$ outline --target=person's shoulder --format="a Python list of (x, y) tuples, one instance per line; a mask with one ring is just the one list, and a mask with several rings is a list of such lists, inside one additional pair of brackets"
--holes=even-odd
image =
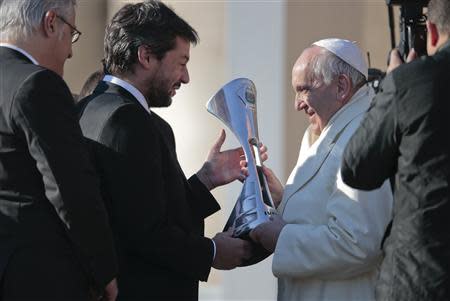
[(429, 81), (433, 80), (433, 77), (435, 77), (437, 72), (441, 66), (435, 56), (423, 56), (407, 64), (403, 64), (393, 71), (392, 74), (393, 79), (398, 86), (403, 86), (411, 88), (411, 85), (418, 85), (425, 84)]
[(14, 101), (15, 104), (29, 104), (43, 106), (49, 105), (51, 106), (55, 104), (55, 102), (62, 103), (69, 103), (73, 106), (73, 98), (69, 88), (63, 79), (56, 73), (43, 67), (30, 64), (27, 64), (19, 71), (23, 73), (17, 75), (16, 81), (19, 83), (15, 92)]
[(54, 72), (41, 66), (32, 64), (21, 64), (11, 73), (14, 75), (16, 82), (21, 84), (21, 88), (31, 88), (36, 89), (55, 88), (62, 85), (66, 88), (67, 86), (61, 76)]
[(22, 75), (28, 77), (31, 75), (33, 75), (40, 72), (44, 72), (48, 70), (40, 65), (36, 65), (31, 63), (27, 63), (19, 62), (21, 63), (16, 63), (12, 64), (10, 69), (15, 75), (20, 74), (24, 74)]
[(76, 106), (80, 119), (89, 120), (96, 120), (99, 122), (103, 122), (126, 125), (127, 124), (142, 124), (148, 121), (148, 112), (142, 109), (139, 104), (132, 101), (122, 95), (115, 93), (111, 93), (97, 90), (91, 95), (79, 101)]
[(134, 111), (138, 111), (138, 107), (132, 102), (122, 95), (117, 93), (111, 93), (109, 92), (99, 84), (92, 94), (82, 99), (77, 103), (77, 107), (79, 111), (93, 111), (97, 113), (102, 112), (108, 112), (111, 114), (116, 111), (124, 107), (128, 110)]
[(390, 94), (398, 100), (403, 99), (406, 101), (410, 102), (411, 98), (418, 99), (420, 94), (424, 93), (431, 88), (430, 87), (439, 75), (439, 62), (438, 64), (433, 56), (424, 56), (406, 64), (401, 65), (386, 76), (383, 82), (380, 90), (385, 93), (382, 95)]
[(125, 98), (118, 94), (113, 93), (109, 93), (102, 91), (94, 91), (92, 94), (80, 100), (77, 106), (84, 106), (87, 104), (95, 104), (99, 107), (121, 107), (119, 106), (124, 105), (127, 103)]
[(126, 145), (125, 141), (134, 141), (147, 138), (151, 139), (152, 133), (152, 129), (149, 125), (148, 113), (143, 111), (139, 106), (139, 104), (135, 104), (124, 97), (115, 93), (95, 93), (78, 102), (76, 106), (77, 107), (79, 122), (84, 135), (89, 138), (101, 141), (107, 144), (120, 141)]

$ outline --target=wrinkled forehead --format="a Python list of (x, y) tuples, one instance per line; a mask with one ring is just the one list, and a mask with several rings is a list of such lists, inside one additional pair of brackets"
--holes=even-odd
[(313, 64), (317, 59), (318, 56), (322, 54), (324, 49), (321, 47), (313, 45), (313, 46), (306, 48), (301, 54), (295, 63), (292, 70), (293, 74), (295, 73), (293, 72), (300, 72), (308, 70)]
[(296, 81), (299, 81), (305, 84), (310, 84), (315, 81), (313, 69), (314, 65), (317, 60), (318, 56), (323, 53), (323, 48), (316, 46), (311, 46), (304, 50), (297, 60), (293, 67), (292, 72), (292, 80), (293, 86)]

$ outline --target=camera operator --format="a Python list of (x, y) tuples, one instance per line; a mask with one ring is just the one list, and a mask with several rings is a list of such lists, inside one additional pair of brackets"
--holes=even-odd
[(376, 289), (377, 300), (450, 300), (450, 232), (447, 227), (450, 216), (450, 145), (448, 119), (450, 115), (450, 0), (431, 0), (428, 5), (427, 38), (427, 49), (429, 55), (400, 66), (387, 75), (378, 94), (361, 125), (350, 141), (345, 151), (342, 166), (342, 177), (345, 183), (355, 188), (370, 190), (379, 187), (388, 177), (395, 176), (394, 216), (390, 234), (385, 241), (383, 247), (385, 255)]

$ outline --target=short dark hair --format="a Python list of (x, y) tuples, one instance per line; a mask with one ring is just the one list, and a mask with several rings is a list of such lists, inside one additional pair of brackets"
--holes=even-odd
[(105, 74), (123, 74), (133, 70), (134, 64), (138, 61), (137, 54), (138, 48), (142, 45), (147, 45), (158, 60), (162, 59), (167, 51), (172, 50), (175, 46), (177, 36), (183, 38), (195, 45), (198, 43), (199, 39), (197, 32), (185, 21), (181, 18), (171, 9), (161, 2), (153, 0), (149, 0), (141, 3), (133, 4), (128, 4), (121, 8), (114, 16), (106, 29), (104, 44), (105, 56), (103, 61)]
[(432, 23), (436, 24), (437, 28), (440, 33), (450, 34), (450, 0), (430, 0), (428, 7), (428, 18)]

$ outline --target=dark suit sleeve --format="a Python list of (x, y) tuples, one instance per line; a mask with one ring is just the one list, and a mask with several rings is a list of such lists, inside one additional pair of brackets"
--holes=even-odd
[(31, 156), (35, 159), (37, 167), (41, 174), (45, 188), (45, 195), (54, 207), (56, 212), (64, 225), (69, 238), (75, 247), (76, 253), (81, 256), (82, 261), (98, 286), (102, 287), (115, 277), (117, 268), (111, 233), (108, 223), (106, 212), (100, 196), (98, 181), (88, 158), (80, 128), (77, 121), (72, 97), (69, 90), (61, 78), (51, 71), (45, 70), (32, 74), (24, 83), (15, 96), (11, 111), (11, 122), (17, 135), (21, 135), (26, 139)]
[(346, 184), (354, 188), (366, 190), (371, 190), (380, 187), (384, 182), (388, 178), (395, 174), (397, 163), (398, 152), (397, 147), (399, 143), (400, 136), (398, 132), (398, 125), (396, 105), (396, 101), (397, 93), (392, 76), (388, 75), (383, 82), (382, 91), (374, 98), (373, 103), (366, 115), (360, 126), (351, 139), (346, 147), (343, 157), (341, 172), (343, 180)]
[(116, 220), (115, 228), (120, 241), (121, 251), (135, 258), (139, 258), (155, 267), (160, 267), (191, 279), (206, 280), (209, 274), (213, 256), (213, 245), (210, 239), (206, 238), (200, 233), (196, 233), (187, 228), (179, 221), (195, 219), (194, 223), (203, 223), (203, 216), (196, 214), (190, 215), (194, 210), (189, 204), (207, 202), (211, 199), (204, 200), (204, 192), (190, 193), (185, 178), (179, 174), (174, 174), (175, 166), (170, 166), (172, 154), (163, 143), (157, 128), (149, 125), (148, 113), (135, 105), (125, 105), (120, 108), (108, 119), (100, 138), (101, 143), (108, 146), (118, 153), (113, 165), (103, 164), (107, 169), (104, 173), (110, 186), (106, 189), (111, 191), (112, 198), (119, 201), (112, 203), (113, 220)]
[(188, 181), (190, 188), (191, 198), (196, 200), (192, 205), (193, 209), (200, 219), (204, 219), (216, 212), (220, 209), (220, 207), (215, 199), (206, 187), (195, 174), (190, 177)]

